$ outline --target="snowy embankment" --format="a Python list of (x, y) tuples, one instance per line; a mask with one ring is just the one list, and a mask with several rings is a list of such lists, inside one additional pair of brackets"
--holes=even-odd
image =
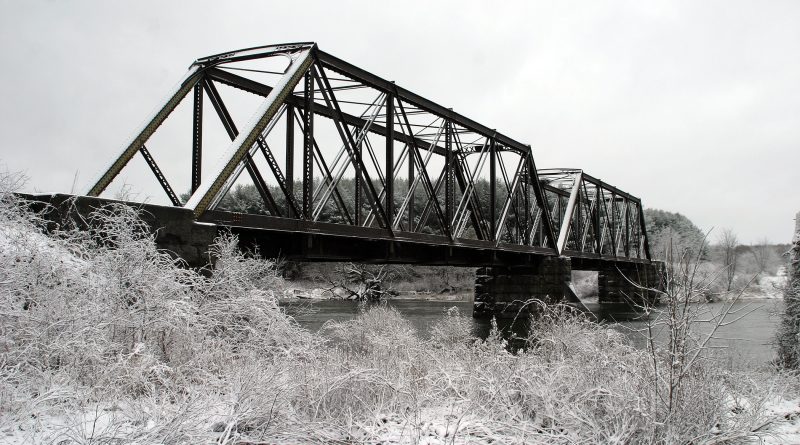
[(742, 296), (743, 298), (766, 299), (783, 299), (784, 290), (788, 283), (786, 268), (782, 266), (778, 270), (776, 275), (764, 275), (757, 278), (745, 291)]
[(497, 331), (483, 341), (472, 338), (470, 320), (452, 309), (431, 328), (431, 339), (422, 338), (408, 321), (390, 308), (376, 307), (347, 322), (327, 324), (319, 334), (302, 329), (281, 311), (276, 298), (285, 286), (270, 262), (242, 256), (233, 237), (221, 237), (213, 247), (217, 260), (212, 275), (186, 270), (157, 248), (133, 209), (115, 206), (91, 216), (98, 230), (41, 235), (36, 219), (8, 194), (0, 197), (0, 444), (116, 444), (393, 443), (426, 444), (499, 443), (709, 443), (770, 437), (770, 428), (790, 428), (794, 422), (771, 423), (796, 396), (793, 379), (772, 373), (728, 371), (720, 364), (695, 357), (691, 339), (682, 351), (635, 349), (622, 335), (557, 308), (544, 309), (522, 351), (512, 355)]
[(800, 444), (800, 399), (788, 400), (778, 397), (768, 401), (764, 404), (764, 415), (769, 421), (759, 430), (767, 434), (762, 436), (763, 444), (767, 445), (780, 444)]

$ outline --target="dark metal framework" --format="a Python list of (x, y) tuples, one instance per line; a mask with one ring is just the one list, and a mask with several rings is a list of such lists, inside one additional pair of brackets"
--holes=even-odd
[[(182, 82), (86, 194), (98, 197), (138, 151), (144, 156), (173, 205), (191, 209), (198, 220), (235, 225), (244, 219), (215, 208), (245, 169), (269, 215), (247, 215), (247, 226), (267, 229), (287, 226), (287, 220), (297, 220), (296, 230), (354, 237), (375, 237), (403, 241), (420, 241), (428, 244), (623, 261), (650, 261), (650, 255), (640, 200), (578, 170), (537, 170), (530, 147), (323, 51), (312, 42), (250, 48), (195, 60)], [(190, 91), (193, 98), (190, 198), (182, 204), (144, 144)], [(220, 163), (202, 177), (204, 99), (209, 101), (231, 141)], [(265, 98), (251, 120), (242, 127), (236, 125), (218, 89), (219, 84)], [(274, 71), (246, 67), (249, 62), (268, 60), (287, 62)], [(335, 129), (335, 145), (317, 135), (319, 126), (325, 124)], [(295, 166), (296, 134), (300, 134), (301, 165)], [(271, 175), (266, 179), (256, 164), (265, 162)], [(278, 142), (271, 134), (277, 128), (285, 129)], [(299, 167), (299, 187), (295, 190), (295, 167)], [(286, 160), (282, 167), (276, 152)]]

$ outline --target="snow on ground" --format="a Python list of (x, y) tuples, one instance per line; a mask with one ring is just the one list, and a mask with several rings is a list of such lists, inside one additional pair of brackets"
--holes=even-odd
[(67, 267), (77, 267), (85, 265), (85, 262), (66, 249), (60, 244), (41, 232), (35, 231), (28, 227), (21, 227), (17, 225), (5, 225), (0, 228), (0, 258), (4, 258), (8, 261), (30, 260), (33, 255), (46, 256)]
[(743, 298), (762, 299), (783, 299), (783, 290), (789, 281), (784, 268), (780, 267), (776, 275), (767, 275), (761, 276), (746, 289), (742, 296)]
[[(186, 424), (190, 424), (197, 435), (207, 439), (200, 443), (216, 443), (225, 432), (225, 414), (218, 403), (207, 403), (201, 412), (169, 403), (151, 405), (147, 403), (114, 401), (105, 401), (90, 404), (83, 408), (70, 409), (66, 407), (48, 409), (0, 426), (0, 445), (22, 445), (55, 444), (63, 445), (121, 443), (132, 445), (157, 445), (162, 442), (149, 440), (150, 436), (164, 437), (158, 429), (164, 427), (163, 416), (174, 416), (173, 426), (177, 435), (185, 430)], [(193, 443), (184, 440), (178, 443)]]
[[(0, 445), (28, 445), (48, 443), (67, 445), (86, 443), (116, 443), (121, 439), (132, 445), (157, 445), (147, 440), (147, 436), (154, 428), (152, 416), (158, 414), (142, 411), (140, 406), (118, 402), (101, 402), (73, 412), (55, 412), (33, 416), (26, 424), (6, 426), (0, 430)], [(378, 416), (372, 425), (352, 425), (347, 435), (356, 442), (365, 441), (374, 443), (428, 445), (463, 444), (477, 444), (504, 443), (504, 437), (486, 427), (480, 419), (465, 412), (464, 407), (453, 405), (448, 407), (434, 407), (423, 409), (416, 413), (410, 411), (404, 415), (395, 413)], [(236, 443), (240, 437), (235, 431), (234, 423), (211, 403), (205, 411), (202, 419), (194, 419), (198, 436), (203, 438), (203, 443)], [(341, 431), (330, 434), (335, 438)]]
[[(150, 444), (147, 438), (152, 422), (146, 413), (133, 413), (134, 407), (119, 403), (110, 402), (96, 404), (79, 412), (55, 413), (38, 416), (23, 425), (6, 426), (0, 432), (0, 445), (28, 445), (44, 443), (74, 444), (81, 443), (110, 443), (122, 438), (130, 439), (130, 444)], [(378, 417), (373, 425), (352, 425), (349, 436), (356, 441), (363, 440), (379, 443), (431, 445), (458, 444), (468, 443), (473, 444), (503, 443), (505, 438), (486, 427), (480, 419), (465, 412), (464, 407), (451, 406), (424, 409), (416, 415), (403, 416), (396, 413)], [(789, 400), (776, 398), (764, 407), (764, 416), (772, 420), (759, 429), (760, 437), (746, 442), (751, 444), (781, 445), (800, 444), (800, 399)], [(218, 442), (235, 443), (238, 435), (230, 430), (230, 424), (221, 413), (206, 412), (198, 431), (207, 443)]]
[(764, 411), (765, 417), (775, 420), (766, 426), (761, 430), (766, 433), (761, 443), (769, 445), (786, 444), (800, 444), (800, 399), (788, 400), (777, 398), (765, 405)]

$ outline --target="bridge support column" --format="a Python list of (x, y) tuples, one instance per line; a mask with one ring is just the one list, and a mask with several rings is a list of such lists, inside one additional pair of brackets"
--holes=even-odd
[(510, 318), (527, 316), (530, 310), (535, 308), (535, 305), (527, 304), (532, 298), (547, 303), (556, 303), (563, 300), (568, 286), (571, 280), (571, 262), (569, 258), (560, 257), (551, 257), (537, 260), (534, 264), (521, 266), (499, 266), (479, 268), (476, 273), (474, 305), (473, 312), (474, 317), (485, 317)]
[(598, 299), (603, 306), (615, 306), (638, 307), (657, 304), (658, 294), (654, 289), (659, 289), (663, 263), (657, 262), (649, 264), (615, 263), (609, 262), (601, 266), (598, 270), (598, 288), (599, 292)]

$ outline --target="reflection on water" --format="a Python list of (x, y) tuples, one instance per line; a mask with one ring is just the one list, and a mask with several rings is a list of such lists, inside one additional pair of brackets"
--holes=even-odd
[[(722, 358), (727, 366), (746, 366), (752, 364), (765, 364), (775, 358), (774, 335), (780, 320), (780, 312), (782, 308), (782, 300), (752, 300), (734, 303), (726, 319), (734, 322), (721, 325), (708, 343), (709, 347), (715, 350), (718, 357)], [(632, 320), (613, 324), (614, 328), (626, 334), (637, 347), (645, 347), (647, 322), (643, 320)], [(709, 319), (723, 311), (728, 306), (723, 303), (712, 303), (704, 305), (699, 319)], [(713, 328), (713, 323), (696, 323), (694, 330), (698, 338), (705, 338)], [(663, 342), (667, 336), (667, 331), (663, 328), (654, 330), (656, 339)], [(737, 321), (740, 315), (745, 316)]]
[[(782, 304), (781, 300), (753, 300), (734, 304), (733, 309), (740, 314), (750, 312), (747, 316), (731, 324), (720, 327), (714, 339), (709, 344), (720, 351), (719, 355), (731, 366), (768, 363), (774, 356), (773, 338), (779, 319), (778, 313)], [(303, 300), (284, 304), (287, 311), (303, 326), (312, 331), (318, 331), (328, 320), (343, 321), (354, 318), (362, 309), (356, 302), (341, 300)], [(465, 315), (469, 316), (472, 312), (472, 302), (409, 300), (393, 300), (388, 303), (411, 321), (423, 337), (428, 336), (431, 327), (449, 308), (456, 307)], [(624, 314), (605, 314), (605, 323), (628, 336), (636, 347), (644, 347), (647, 321), (639, 319), (632, 319)], [(528, 320), (498, 320), (498, 326), (507, 339), (513, 334), (519, 339), (527, 336)], [(484, 319), (473, 319), (473, 332), (477, 337), (484, 338), (490, 333), (491, 321)], [(724, 307), (723, 303), (710, 303), (705, 306), (709, 313), (718, 314)], [(711, 328), (709, 324), (698, 323), (696, 330), (698, 335), (707, 334)], [(661, 342), (667, 337), (663, 329), (655, 329), (656, 338)], [(599, 309), (593, 306), (592, 310)]]

